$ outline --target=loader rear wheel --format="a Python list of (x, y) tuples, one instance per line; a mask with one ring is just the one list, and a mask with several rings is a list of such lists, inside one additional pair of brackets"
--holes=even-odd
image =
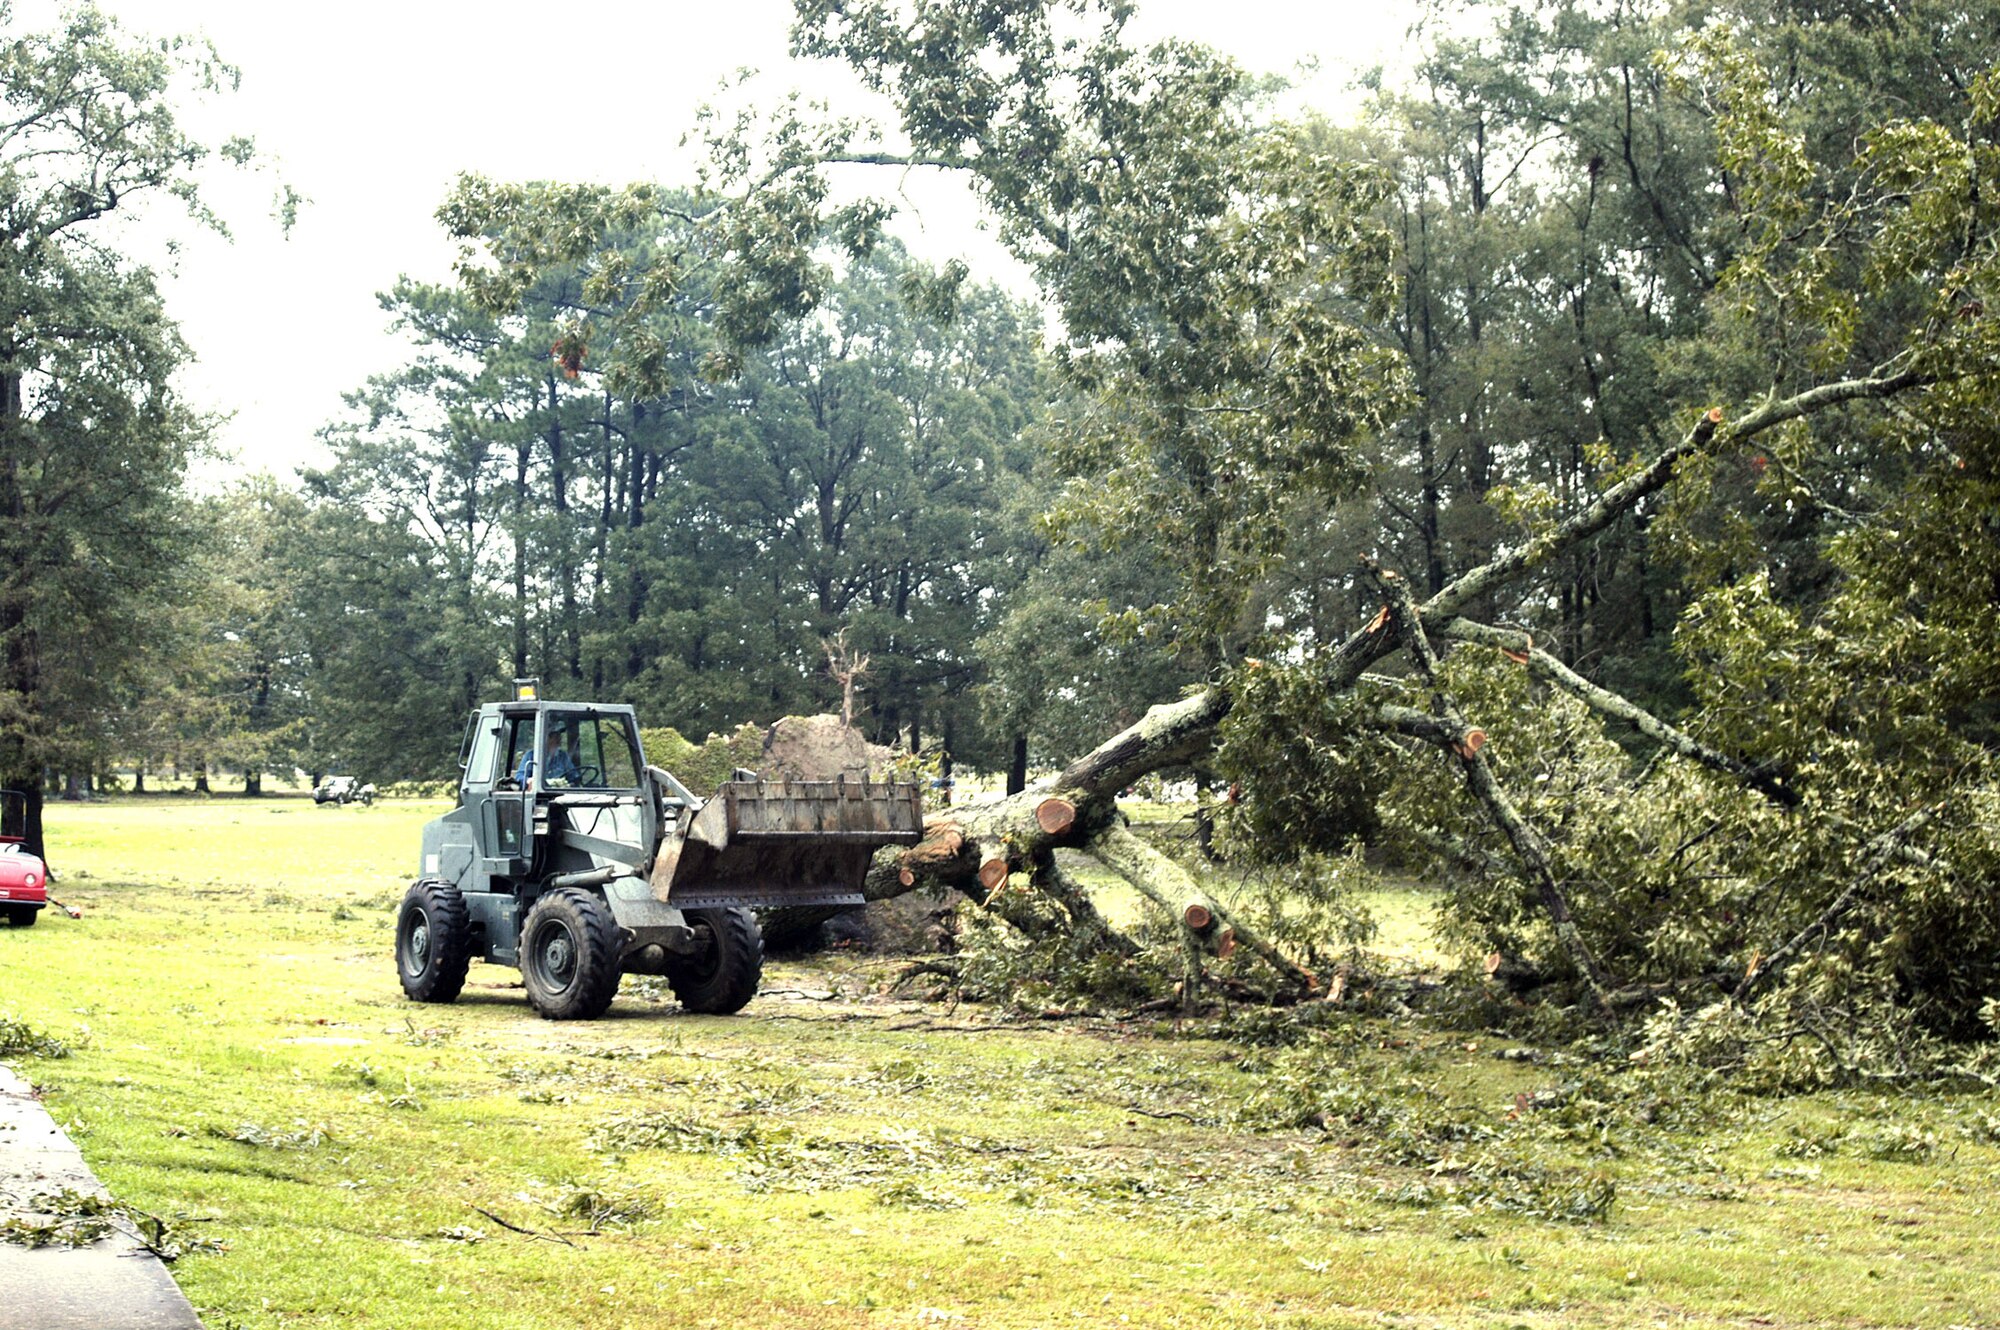
[(668, 984), (681, 1004), (690, 1011), (707, 1014), (731, 1014), (741, 1009), (756, 995), (761, 979), (763, 940), (755, 915), (747, 908), (689, 910), (685, 915), (701, 943), (701, 950), (689, 956), (674, 958), (667, 969)]
[(519, 958), (529, 1002), (542, 1017), (555, 1020), (592, 1019), (602, 1015), (612, 1003), (620, 981), (621, 933), (606, 903), (595, 894), (570, 887), (545, 893), (529, 912), (521, 937)]
[(15, 927), (32, 927), (37, 921), (41, 907), (33, 905), (18, 906), (8, 906), (7, 913), (10, 924)]
[(427, 1003), (449, 1003), (459, 995), (466, 977), (471, 953), (469, 913), (459, 889), (443, 882), (419, 881), (409, 888), (399, 913), (396, 950), (399, 978), (407, 997)]

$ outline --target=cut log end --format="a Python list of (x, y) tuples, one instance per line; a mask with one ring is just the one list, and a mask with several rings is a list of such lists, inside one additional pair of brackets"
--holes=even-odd
[(913, 887), (916, 881), (916, 875), (910, 868), (904, 867), (899, 870), (897, 877), (899, 884), (906, 888)]
[(1051, 797), (1041, 801), (1033, 811), (1037, 824), (1044, 833), (1052, 836), (1059, 835), (1069, 830), (1076, 822), (1076, 807), (1069, 801), (1059, 797)]
[(1212, 911), (1201, 902), (1191, 902), (1186, 905), (1182, 915), (1183, 922), (1186, 927), (1197, 934), (1205, 934), (1215, 926), (1215, 918)]
[(1469, 760), (1475, 756), (1485, 744), (1487, 737), (1484, 731), (1478, 728), (1468, 729), (1461, 741), (1453, 745), (1454, 751), (1463, 759)]
[(901, 859), (903, 864), (933, 865), (947, 863), (958, 855), (964, 844), (964, 835), (957, 827), (947, 824), (928, 827), (926, 839), (903, 852)]
[(1224, 927), (1217, 936), (1215, 948), (1215, 954), (1220, 958), (1227, 958), (1236, 950), (1237, 944), (1234, 928)]
[(1006, 859), (996, 857), (983, 862), (978, 869), (977, 878), (981, 886), (988, 891), (996, 891), (1005, 884), (1009, 875), (1009, 866)]

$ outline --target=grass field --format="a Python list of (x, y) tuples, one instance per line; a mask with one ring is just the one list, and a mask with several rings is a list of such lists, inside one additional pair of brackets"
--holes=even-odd
[[(919, 1004), (888, 993), (895, 962), (843, 957), (767, 968), (765, 994), (734, 1019), (682, 1015), (655, 981), (630, 980), (606, 1021), (553, 1025), (531, 1015), (510, 971), (477, 966), (460, 1003), (426, 1008), (402, 1000), (390, 959), (393, 914), (432, 806), (314, 807), (309, 800), (213, 798), (51, 807), (57, 892), (86, 915), (0, 932), (0, 1013), (73, 1046), (68, 1058), (13, 1056), (116, 1196), (197, 1242), (174, 1272), (213, 1330), (282, 1327), (1180, 1326), (1191, 1327), (1817, 1325), (1999, 1325), (2000, 1108), (1988, 1097), (1706, 1098), (1697, 1103), (1599, 1101), (1588, 1065), (1415, 1019), (1344, 1022), (1300, 1048), (1111, 1020), (1011, 1024), (990, 1011)], [(1421, 952), (1423, 910), (1388, 903), (1403, 952)]]

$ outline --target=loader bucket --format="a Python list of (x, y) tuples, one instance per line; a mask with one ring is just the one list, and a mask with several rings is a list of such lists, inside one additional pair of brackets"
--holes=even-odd
[(916, 844), (922, 837), (921, 792), (915, 783), (842, 778), (830, 780), (729, 781), (676, 831), (665, 835), (650, 879), (655, 899), (682, 909), (722, 906), (849, 906), (862, 904), (862, 885), (875, 850), (887, 844)]

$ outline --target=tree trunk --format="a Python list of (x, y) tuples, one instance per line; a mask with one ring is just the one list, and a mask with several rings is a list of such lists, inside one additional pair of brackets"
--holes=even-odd
[(1299, 996), (1316, 987), (1316, 978), (1229, 916), (1179, 865), (1132, 834), (1115, 804), (1117, 792), (1145, 773), (1184, 762), (1211, 743), (1215, 727), (1229, 707), (1225, 693), (1212, 689), (1184, 700), (1150, 709), (1139, 722), (1075, 762), (1054, 780), (1011, 795), (976, 799), (927, 816), (924, 842), (904, 850), (886, 849), (875, 855), (864, 890), (867, 899), (886, 899), (920, 887), (953, 888), (982, 903), (1001, 895), (1002, 917), (1032, 930), (1037, 920), (1020, 907), (1008, 878), (1026, 872), (1030, 888), (1049, 891), (1074, 929), (1110, 931), (1079, 886), (1053, 866), (1057, 848), (1080, 850), (1119, 874), (1178, 921), (1189, 969), (1182, 995), (1190, 1003), (1198, 996), (1201, 958), (1244, 945), (1273, 965)]
[(1013, 738), (1005, 789), (1006, 794), (1011, 795), (1019, 794), (1026, 788), (1028, 761), (1028, 738), (1023, 734)]
[(513, 596), (512, 672), (515, 677), (528, 676), (527, 552), (528, 480), (533, 445), (525, 438), (517, 444), (513, 504)]
[(1204, 861), (1211, 863), (1221, 863), (1222, 859), (1215, 846), (1215, 819), (1213, 807), (1205, 802), (1197, 803), (1194, 815), (1196, 845)]
[[(43, 757), (34, 739), (39, 732), (39, 642), (27, 609), (30, 586), (25, 579), (10, 576), (7, 589), (0, 591), (0, 668), (4, 668), (4, 687), (20, 714), (0, 731), (0, 784), (23, 792), (25, 805), (24, 850), (46, 858), (42, 819), (45, 796)], [(10, 345), (0, 370), (0, 540), (10, 566), (19, 568), (28, 562), (16, 540), (26, 528), (26, 502), (19, 469), (27, 451), (23, 438), (23, 376)]]
[(23, 850), (42, 859), (46, 865), (49, 859), (45, 837), (44, 822), (45, 794), (39, 781), (28, 781), (21, 786), (24, 808)]
[(943, 780), (943, 792), (946, 803), (956, 802), (955, 769), (953, 751), (954, 745), (951, 716), (947, 713), (940, 741), (941, 756), (940, 763), (940, 773)]

